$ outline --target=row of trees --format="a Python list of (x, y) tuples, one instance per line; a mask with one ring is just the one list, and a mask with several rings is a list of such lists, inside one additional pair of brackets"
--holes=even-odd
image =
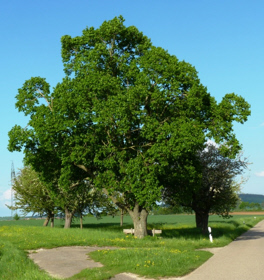
[[(101, 191), (121, 209), (128, 212), (132, 219), (137, 237), (144, 237), (147, 233), (147, 213), (162, 199), (188, 207), (192, 207), (196, 214), (198, 226), (205, 228), (210, 211), (226, 215), (229, 208), (225, 204), (217, 203), (223, 193), (222, 201), (234, 192), (233, 177), (241, 173), (245, 165), (239, 156), (241, 147), (233, 132), (233, 121), (244, 123), (250, 114), (249, 104), (241, 97), (234, 94), (226, 94), (219, 104), (201, 83), (194, 67), (184, 61), (180, 61), (162, 48), (153, 46), (150, 40), (133, 26), (128, 27), (124, 26), (124, 19), (120, 17), (105, 22), (98, 28), (86, 28), (81, 35), (73, 38), (67, 35), (62, 37), (62, 57), (64, 65), (65, 77), (51, 92), (49, 85), (44, 78), (36, 77), (26, 81), (16, 97), (16, 107), (29, 118), (28, 126), (24, 129), (16, 124), (9, 133), (9, 151), (24, 151), (25, 164), (31, 166), (36, 171), (51, 193), (59, 197), (61, 193), (70, 198), (64, 205), (66, 221), (72, 219), (74, 200), (81, 192), (86, 181), (94, 188)], [(207, 169), (213, 172), (215, 165), (219, 176), (223, 173), (227, 176), (221, 186), (212, 181)], [(210, 156), (233, 166), (233, 172), (224, 169), (225, 165), (210, 163)], [(220, 145), (207, 147), (208, 139), (213, 140)], [(202, 206), (208, 196), (211, 204), (207, 207)]]
[[(49, 189), (45, 182), (41, 181), (39, 174), (30, 166), (23, 167), (25, 168), (20, 169), (16, 177), (13, 182), (12, 186), (14, 193), (14, 206), (6, 206), (13, 210), (22, 210), (22, 215), (26, 215), (30, 213), (42, 216), (46, 216), (43, 226), (47, 226), (50, 220), (52, 228), (54, 225), (54, 216), (64, 216), (65, 206), (66, 204), (68, 210), (70, 204), (71, 214), (77, 214), (80, 218), (80, 226), (82, 229), (83, 223), (83, 214), (89, 213), (97, 217), (98, 217), (103, 213), (115, 214), (118, 210), (116, 208), (106, 195), (99, 190), (92, 187), (89, 183), (84, 181), (83, 184), (79, 185), (77, 189), (74, 189), (67, 193), (57, 189), (56, 193), (55, 193)], [(72, 216), (71, 219), (66, 219), (65, 226), (67, 228), (71, 226)]]
[(239, 208), (241, 210), (255, 210), (257, 211), (262, 210), (263, 206), (264, 206), (262, 202), (262, 204), (255, 202), (246, 202), (244, 201), (240, 203)]

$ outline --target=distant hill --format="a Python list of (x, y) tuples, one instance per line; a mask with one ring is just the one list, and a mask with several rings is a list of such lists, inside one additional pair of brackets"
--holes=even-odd
[(239, 194), (240, 199), (244, 202), (249, 202), (249, 203), (253, 202), (255, 203), (259, 203), (261, 204), (264, 200), (264, 195), (252, 194)]

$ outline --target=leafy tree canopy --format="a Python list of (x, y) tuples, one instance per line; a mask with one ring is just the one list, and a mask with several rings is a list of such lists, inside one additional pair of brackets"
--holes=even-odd
[(163, 191), (163, 196), (166, 201), (173, 205), (178, 204), (189, 208), (195, 212), (196, 218), (196, 226), (202, 228), (203, 232), (207, 232), (209, 214), (216, 214), (225, 217), (230, 217), (230, 211), (235, 208), (239, 199), (238, 193), (240, 192), (240, 188), (243, 181), (236, 181), (238, 175), (242, 174), (248, 165), (247, 159), (243, 158), (241, 152), (234, 158), (229, 158), (221, 153), (221, 147), (217, 147), (213, 144), (208, 144), (205, 149), (199, 151), (190, 158), (184, 160), (185, 164), (183, 168), (177, 168), (178, 163), (171, 167), (170, 175), (163, 181), (165, 187)]
[[(50, 94), (49, 86), (43, 78), (30, 78), (18, 92), (16, 107), (26, 115), (30, 115), (29, 127), (25, 130), (17, 126), (10, 131), (9, 150), (23, 150), (28, 158), (42, 150), (55, 152), (61, 163), (61, 176), (65, 177), (67, 166), (76, 166), (86, 172), (86, 176), (97, 186), (104, 187), (109, 196), (119, 193), (121, 206), (129, 212), (134, 221), (137, 236), (146, 235), (146, 223), (147, 211), (160, 199), (162, 186), (159, 180), (159, 174), (164, 173), (167, 166), (184, 155), (194, 153), (203, 146), (208, 138), (214, 138), (217, 143), (224, 142), (233, 149), (227, 151), (234, 157), (241, 147), (234, 134), (232, 126), (233, 121), (244, 123), (250, 113), (249, 105), (243, 98), (233, 94), (227, 94), (219, 104), (215, 100), (201, 83), (194, 67), (184, 61), (179, 61), (176, 56), (170, 54), (162, 48), (153, 46), (150, 40), (134, 26), (125, 27), (124, 20), (121, 16), (105, 22), (98, 28), (86, 28), (81, 35), (73, 38), (68, 35), (62, 37), (62, 57), (66, 76)], [(137, 220), (144, 220), (144, 226), (135, 224)], [(138, 233), (136, 228), (144, 228), (144, 232)], [(42, 98), (46, 103), (38, 101)]]
[(35, 214), (36, 213), (41, 216), (46, 215), (48, 218), (48, 220), (54, 218), (54, 214), (59, 210), (55, 205), (54, 200), (44, 183), (40, 181), (38, 174), (31, 167), (27, 166), (20, 170), (14, 181), (12, 186), (14, 193), (14, 198), (15, 206), (7, 206), (11, 209), (15, 210), (20, 209), (24, 215), (31, 213)]

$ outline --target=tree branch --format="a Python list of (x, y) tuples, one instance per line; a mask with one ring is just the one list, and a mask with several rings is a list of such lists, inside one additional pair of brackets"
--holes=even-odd
[[(48, 100), (38, 88), (37, 90), (42, 97), (46, 100), (47, 104), (51, 111), (52, 113), (53, 111), (53, 109)], [(53, 101), (51, 97), (51, 102), (53, 106)]]

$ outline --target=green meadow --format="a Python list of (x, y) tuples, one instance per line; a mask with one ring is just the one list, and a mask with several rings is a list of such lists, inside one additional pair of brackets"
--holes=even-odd
[(21, 279), (27, 280), (36, 279), (40, 280), (49, 279), (56, 279), (39, 269), (27, 256), (27, 251), (42, 248), (51, 248), (63, 246), (111, 246), (120, 248), (115, 250), (98, 250), (89, 254), (91, 258), (102, 263), (104, 266), (100, 268), (86, 269), (80, 273), (68, 279), (81, 279), (98, 280), (109, 279), (120, 272), (128, 272), (143, 276), (155, 278), (175, 276), (182, 276), (189, 273), (210, 258), (212, 254), (206, 251), (198, 251), (197, 249), (213, 247), (221, 247), (228, 244), (237, 237), (263, 219), (264, 216), (238, 215), (226, 220), (217, 216), (210, 216), (209, 225), (212, 229), (213, 243), (211, 243), (207, 235), (202, 235), (199, 230), (195, 228), (195, 215), (151, 215), (148, 219), (148, 229), (162, 229), (162, 234), (153, 237), (149, 236), (143, 239), (138, 239), (128, 234), (123, 234), (123, 228), (133, 228), (130, 216), (124, 216), (124, 226), (120, 227), (120, 217), (104, 217), (98, 220), (93, 217), (86, 217), (84, 221), (84, 228), (80, 230), (78, 219), (74, 221), (72, 228), (68, 229), (63, 229), (63, 220), (56, 219), (54, 228), (42, 226), (43, 220), (0, 221), (0, 279)]

